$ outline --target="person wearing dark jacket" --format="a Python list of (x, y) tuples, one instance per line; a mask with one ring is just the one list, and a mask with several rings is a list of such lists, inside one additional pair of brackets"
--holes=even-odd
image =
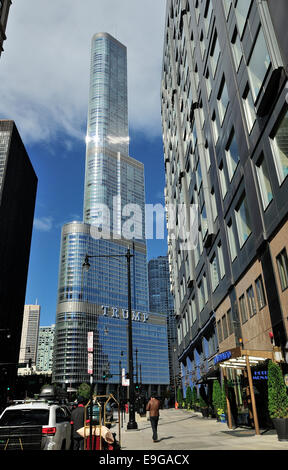
[(85, 402), (81, 397), (78, 401), (78, 406), (74, 409), (72, 410), (71, 415), (71, 420), (70, 422), (72, 426), (72, 435), (73, 445), (72, 449), (75, 450), (84, 450), (84, 438), (80, 436), (77, 432), (77, 430), (81, 429), (84, 425), (84, 414), (85, 410), (84, 406)]

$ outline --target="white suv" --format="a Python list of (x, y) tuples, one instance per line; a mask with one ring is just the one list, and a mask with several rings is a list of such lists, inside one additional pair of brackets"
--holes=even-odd
[(70, 413), (68, 407), (58, 404), (50, 404), (44, 401), (29, 401), (7, 407), (0, 416), (0, 450), (28, 450), (32, 449), (47, 450), (69, 450), (71, 443), (71, 434)]

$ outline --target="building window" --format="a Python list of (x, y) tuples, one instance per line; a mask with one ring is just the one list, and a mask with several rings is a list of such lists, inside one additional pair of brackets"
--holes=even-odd
[(230, 135), (225, 151), (226, 155), (227, 167), (228, 168), (229, 180), (231, 181), (233, 177), (239, 162), (239, 156), (238, 147), (235, 136), (234, 128), (233, 128)]
[(195, 297), (193, 297), (192, 300), (191, 304), (192, 312), (192, 325), (194, 324), (197, 318), (197, 314), (196, 307)]
[(207, 281), (206, 274), (204, 274), (203, 277), (203, 281), (204, 295), (204, 299), (205, 303), (207, 303), (209, 298), (208, 294)]
[(211, 193), (211, 206), (213, 222), (217, 219), (218, 216), (217, 209), (216, 199), (215, 192), (214, 188), (212, 188)]
[(208, 230), (208, 223), (206, 209), (205, 204), (204, 202), (201, 212), (201, 230), (203, 239), (203, 241), (205, 237)]
[(223, 337), (225, 340), (228, 336), (228, 332), (227, 323), (226, 313), (222, 318), (222, 323), (223, 333)]
[(260, 29), (248, 64), (248, 70), (250, 78), (251, 85), (254, 102), (256, 101), (264, 81), (267, 72), (270, 67), (271, 61), (267, 48), (266, 43), (262, 29)]
[(238, 71), (243, 54), (242, 51), (241, 44), (237, 28), (235, 28), (231, 41), (232, 47), (232, 51), (235, 65), (236, 71)]
[(221, 325), (221, 322), (220, 319), (217, 323), (217, 327), (218, 341), (220, 344), (223, 340), (222, 331)]
[(212, 0), (207, 0), (205, 12), (204, 17), (205, 28), (206, 32), (206, 36), (208, 36), (209, 27), (211, 22), (212, 12)]
[(208, 67), (206, 73), (205, 77), (206, 81), (206, 84), (207, 96), (209, 102), (211, 94), (212, 90), (210, 77), (209, 70)]
[(251, 3), (252, 0), (237, 0), (237, 2), (235, 8), (235, 12), (240, 36), (242, 36), (243, 32), (244, 31), (248, 15)]
[(288, 286), (288, 262), (286, 249), (283, 249), (277, 257), (277, 259), (276, 257), (279, 275), (282, 291), (284, 291)]
[(204, 36), (203, 31), (201, 31), (200, 38), (200, 45), (201, 55), (202, 59), (203, 59), (205, 52)]
[(210, 57), (211, 68), (212, 72), (214, 78), (216, 73), (218, 63), (219, 61), (220, 54), (221, 52), (218, 39), (217, 32), (215, 32), (211, 49), (210, 56)]
[(225, 81), (225, 77), (223, 74), (223, 76), (219, 90), (218, 97), (217, 95), (218, 104), (219, 116), (221, 127), (222, 125), (225, 117), (229, 102), (229, 98), (227, 86)]
[(225, 275), (225, 267), (224, 262), (223, 251), (221, 241), (217, 246), (218, 259), (219, 265), (220, 278), (222, 279)]
[(275, 134), (271, 140), (273, 154), (279, 182), (281, 185), (288, 173), (288, 111), (287, 111), (277, 130)]
[(233, 226), (231, 218), (227, 225), (228, 241), (232, 263), (237, 256), (237, 252), (234, 233)]
[(233, 324), (232, 315), (232, 311), (230, 308), (227, 312), (227, 319), (228, 335), (229, 335), (233, 333)]
[(244, 324), (248, 320), (247, 316), (246, 305), (244, 294), (239, 298), (239, 300), (240, 312), (242, 324)]
[(243, 102), (244, 111), (246, 119), (247, 127), (250, 134), (256, 120), (256, 116), (253, 98), (250, 89), (249, 84), (247, 84), (242, 98)]
[(204, 308), (204, 293), (203, 282), (201, 281), (198, 286), (198, 295), (199, 311), (201, 312)]
[(257, 312), (255, 299), (254, 292), (252, 285), (247, 289), (246, 293), (247, 293), (248, 308), (250, 316), (250, 317), (254, 316)]
[(214, 292), (219, 284), (219, 270), (218, 265), (217, 258), (216, 254), (214, 254), (210, 262), (210, 273), (212, 289), (212, 292)]
[(266, 304), (266, 300), (263, 283), (262, 278), (262, 276), (259, 276), (256, 280), (255, 282), (257, 299), (258, 303), (259, 310), (263, 308)]
[(242, 247), (250, 235), (251, 233), (251, 225), (250, 218), (247, 201), (245, 195), (243, 195), (238, 206), (235, 210), (236, 221), (239, 240), (240, 248)]
[(268, 170), (265, 158), (263, 153), (257, 162), (256, 167), (257, 177), (261, 195), (262, 202), (264, 210), (265, 210), (272, 200), (273, 198), (272, 190), (270, 182)]
[(219, 168), (219, 175), (221, 190), (222, 194), (222, 198), (224, 199), (226, 195), (227, 191), (227, 185), (226, 180), (225, 171), (224, 167), (223, 162), (221, 162)]
[(215, 109), (212, 116), (211, 125), (212, 125), (212, 129), (214, 140), (215, 147), (218, 141), (219, 136), (219, 132), (217, 122), (216, 114)]
[(230, 10), (232, 2), (232, 0), (223, 0), (223, 4), (225, 12), (226, 18), (227, 19), (229, 15)]

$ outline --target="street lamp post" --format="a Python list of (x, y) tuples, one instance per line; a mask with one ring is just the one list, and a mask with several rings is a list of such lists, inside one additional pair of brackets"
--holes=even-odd
[(100, 258), (102, 257), (107, 258), (111, 257), (112, 258), (126, 257), (127, 263), (127, 269), (128, 291), (128, 353), (129, 387), (129, 420), (127, 425), (127, 429), (129, 430), (138, 428), (135, 418), (135, 396), (133, 374), (133, 360), (132, 337), (132, 316), (131, 293), (131, 258), (135, 255), (130, 253), (130, 249), (128, 246), (126, 254), (104, 255), (90, 255), (86, 254), (84, 262), (82, 266), (83, 270), (88, 271), (90, 267), (89, 258)]

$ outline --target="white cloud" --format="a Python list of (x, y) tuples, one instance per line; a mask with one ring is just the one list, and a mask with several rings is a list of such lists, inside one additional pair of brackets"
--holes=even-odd
[(160, 89), (165, 8), (166, 0), (145, 0), (144, 2), (132, 0), (54, 0), (21, 0), (11, 4), (6, 33), (7, 37), (0, 61), (0, 118), (14, 119), (25, 142), (56, 139), (58, 132), (66, 131), (67, 136), (83, 139), (86, 133), (91, 38), (95, 32), (108, 32), (128, 47), (128, 98), (130, 127), (152, 135), (161, 131), (160, 108)]
[(53, 218), (49, 216), (47, 217), (34, 218), (34, 228), (37, 230), (45, 232), (52, 230), (53, 226)]

